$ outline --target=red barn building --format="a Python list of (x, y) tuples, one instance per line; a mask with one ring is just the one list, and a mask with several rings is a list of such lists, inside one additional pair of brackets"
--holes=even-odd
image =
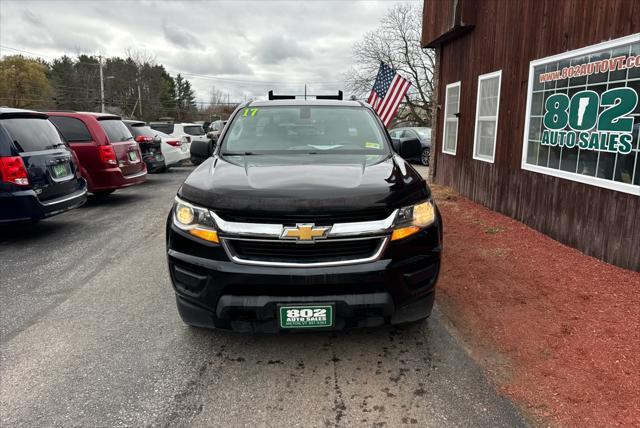
[(640, 271), (640, 0), (424, 0), (422, 46), (436, 49), (438, 61), (433, 133), (433, 175), (435, 182), (451, 187), (473, 200), (516, 219), (580, 251), (616, 265)]

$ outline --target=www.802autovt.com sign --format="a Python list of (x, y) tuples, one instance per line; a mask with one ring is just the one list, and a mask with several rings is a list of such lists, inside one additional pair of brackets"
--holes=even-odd
[(640, 127), (640, 34), (630, 36), (531, 62), (530, 70), (522, 165), (525, 169), (621, 191), (640, 195), (640, 156), (638, 131)]

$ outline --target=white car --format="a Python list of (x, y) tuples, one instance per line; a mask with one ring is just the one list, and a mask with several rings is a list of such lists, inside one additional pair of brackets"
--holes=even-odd
[(165, 159), (165, 163), (166, 167), (175, 166), (190, 158), (190, 145), (185, 138), (175, 137), (156, 130), (153, 130), (160, 139), (161, 143), (161, 151)]
[(208, 139), (202, 126), (195, 123), (182, 123), (160, 122), (152, 122), (149, 124), (151, 128), (164, 133), (172, 137), (184, 137), (189, 144), (192, 141), (203, 141), (207, 143)]

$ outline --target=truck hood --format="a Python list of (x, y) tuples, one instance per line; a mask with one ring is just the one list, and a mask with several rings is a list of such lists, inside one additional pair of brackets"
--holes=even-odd
[(423, 178), (405, 161), (397, 155), (389, 156), (319, 154), (315, 155), (257, 155), (214, 157), (201, 164), (184, 182), (178, 194), (187, 201), (219, 211), (260, 213), (265, 215), (300, 214), (329, 214), (393, 209), (419, 202), (429, 197), (430, 193)]

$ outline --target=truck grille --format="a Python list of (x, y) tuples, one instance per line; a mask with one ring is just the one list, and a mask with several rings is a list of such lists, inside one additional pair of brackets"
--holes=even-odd
[(283, 214), (279, 215), (254, 213), (216, 212), (222, 219), (235, 222), (256, 223), (275, 224), (294, 225), (298, 223), (313, 223), (317, 225), (332, 225), (336, 223), (356, 222), (380, 220), (387, 218), (393, 210), (385, 208), (354, 212), (349, 212), (329, 214), (324, 215), (316, 213), (312, 214)]
[(320, 240), (313, 243), (298, 243), (285, 241), (229, 239), (225, 240), (228, 251), (235, 257), (236, 261), (253, 262), (262, 262), (268, 264), (313, 264), (324, 263), (331, 264), (345, 262), (367, 261), (375, 257), (386, 242), (386, 238), (376, 237), (363, 239), (344, 239)]

